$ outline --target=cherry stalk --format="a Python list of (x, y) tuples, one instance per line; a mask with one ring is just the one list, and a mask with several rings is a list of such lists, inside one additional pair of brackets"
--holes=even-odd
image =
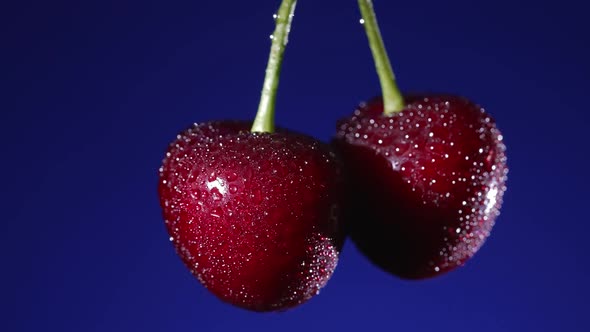
[(361, 23), (363, 24), (369, 43), (382, 89), (384, 108), (384, 114), (389, 115), (401, 111), (404, 107), (404, 99), (396, 83), (395, 75), (393, 70), (381, 35), (373, 5), (372, 0), (358, 0), (359, 7), (362, 15)]
[(280, 73), (285, 51), (288, 41), (288, 36), (291, 29), (292, 22), (297, 1), (295, 0), (284, 0), (281, 5), (278, 12), (274, 17), (276, 22), (275, 32), (271, 35), (272, 43), (269, 57), (258, 111), (251, 130), (253, 132), (266, 132), (270, 133), (274, 132), (275, 127), (274, 123), (276, 98), (279, 82)]

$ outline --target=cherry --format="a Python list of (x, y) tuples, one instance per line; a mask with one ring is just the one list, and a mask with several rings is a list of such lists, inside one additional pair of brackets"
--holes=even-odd
[(299, 304), (315, 295), (326, 283), (335, 269), (342, 240), (337, 221), (340, 178), (336, 171), (337, 163), (332, 152), (323, 144), (312, 138), (288, 132), (266, 133), (249, 133), (250, 123), (224, 121), (195, 125), (179, 135), (176, 141), (172, 143), (160, 173), (159, 193), (170, 238), (184, 262), (205, 287), (225, 301), (251, 310), (264, 311), (283, 309)]
[(278, 75), (296, 0), (284, 0), (280, 8), (259, 110), (254, 124), (240, 121), (216, 121), (196, 124), (179, 134), (169, 148), (160, 170), (159, 195), (166, 226), (172, 242), (183, 262), (203, 285), (221, 300), (245, 309), (256, 311), (284, 310), (305, 302), (319, 292), (334, 272), (343, 240), (343, 234), (339, 225), (339, 205), (343, 190), (339, 163), (329, 146), (311, 137), (282, 129), (274, 130), (274, 101), (278, 84)]
[(368, 258), (382, 268), (403, 278), (418, 279), (442, 273), (461, 265), (477, 251), (489, 234), (501, 207), (506, 171), (504, 147), (501, 135), (491, 117), (478, 106), (463, 98), (449, 95), (416, 95), (407, 97), (404, 110), (391, 116), (384, 116), (382, 99), (375, 99), (357, 109), (353, 116), (340, 122), (334, 144), (341, 154), (350, 175), (350, 191), (355, 196), (350, 206), (350, 218), (349, 232), (353, 241)]
[(465, 98), (452, 95), (428, 94), (406, 96), (405, 101), (398, 89), (381, 39), (371, 1), (359, 0), (363, 20), (376, 63), (383, 90), (383, 98), (377, 98), (359, 106), (352, 116), (339, 122), (333, 143), (343, 160), (349, 181), (350, 200), (347, 206), (348, 231), (354, 243), (374, 264), (393, 274), (406, 279), (420, 279), (439, 275), (462, 265), (477, 252), (489, 235), (501, 207), (507, 172), (505, 146), (493, 119), (479, 106)]

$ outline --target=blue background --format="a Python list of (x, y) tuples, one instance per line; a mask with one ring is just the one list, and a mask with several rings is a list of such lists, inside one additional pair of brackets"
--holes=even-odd
[[(421, 282), (400, 281), (369, 264), (348, 242), (334, 277), (320, 295), (296, 309), (281, 314), (253, 314), (219, 302), (191, 277), (174, 252), (164, 228), (156, 192), (157, 170), (168, 142), (192, 122), (227, 118), (252, 119), (256, 110), (274, 24), (272, 16), (280, 1), (21, 1), (2, 4), (0, 26), (2, 59), (0, 78), (2, 197), (2, 274), (0, 324), (1, 331), (374, 331), (588, 331), (588, 247), (588, 93), (590, 73), (586, 10), (572, 0), (555, 2), (523, 1), (374, 1), (384, 35), (402, 90), (460, 93), (484, 105), (496, 119), (507, 143), (510, 171), (503, 210), (489, 241), (466, 267), (439, 278)], [(380, 92), (355, 0), (299, 1), (278, 94), (277, 123), (328, 140), (334, 131), (335, 119), (349, 114), (357, 103)]]

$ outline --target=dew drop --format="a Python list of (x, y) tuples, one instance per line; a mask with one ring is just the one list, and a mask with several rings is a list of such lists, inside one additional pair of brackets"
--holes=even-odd
[(211, 216), (216, 218), (220, 218), (222, 214), (222, 210), (219, 208), (215, 208), (211, 210), (210, 214)]
[(231, 171), (228, 175), (227, 173), (227, 180), (230, 181), (235, 181), (237, 178), (238, 177), (236, 173), (232, 172)]
[(215, 187), (211, 192), (212, 193), (212, 197), (214, 201), (218, 201), (222, 199), (223, 197)]
[(260, 203), (262, 200), (262, 194), (260, 190), (258, 189), (252, 193), (251, 197), (254, 203)]

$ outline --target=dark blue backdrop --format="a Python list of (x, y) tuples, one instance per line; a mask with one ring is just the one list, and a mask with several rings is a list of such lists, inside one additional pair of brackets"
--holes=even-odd
[[(335, 276), (319, 296), (294, 310), (279, 314), (254, 314), (222, 304), (192, 278), (169, 244), (156, 196), (157, 170), (168, 142), (191, 122), (223, 118), (252, 119), (256, 110), (273, 28), (272, 15), (280, 1), (27, 1), (22, 0), (0, 8), (2, 167), (2, 278), (0, 331), (305, 331), (588, 331), (588, 296), (588, 161), (588, 78), (590, 74), (586, 10), (572, 0), (555, 2), (523, 1), (375, 1), (386, 42), (403, 91), (431, 90), (463, 94), (486, 106), (503, 131), (508, 148), (510, 172), (503, 210), (489, 241), (467, 266), (450, 274), (424, 282), (400, 281), (380, 271), (363, 259), (351, 243), (347, 243)], [(337, 118), (349, 114), (358, 102), (378, 93), (379, 86), (354, 0), (300, 1), (286, 55), (277, 106), (277, 123), (328, 140)]]

